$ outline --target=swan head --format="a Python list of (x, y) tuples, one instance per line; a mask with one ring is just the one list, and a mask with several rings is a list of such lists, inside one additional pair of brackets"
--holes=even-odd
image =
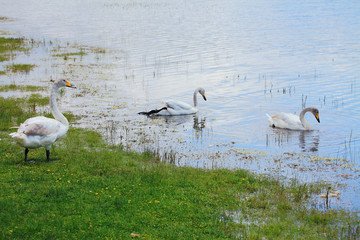
[(200, 87), (198, 91), (201, 96), (202, 96), (205, 101), (207, 100), (205, 96), (205, 89)]
[(64, 79), (60, 79), (56, 81), (53, 83), (59, 87), (65, 87), (76, 88), (75, 86), (68, 81)]
[(319, 115), (319, 111), (317, 107), (309, 107), (309, 111), (315, 116), (316, 120), (320, 123)]

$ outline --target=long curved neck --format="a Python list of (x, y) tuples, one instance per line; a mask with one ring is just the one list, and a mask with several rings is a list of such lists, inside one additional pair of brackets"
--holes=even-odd
[(198, 93), (200, 88), (198, 88), (194, 91), (193, 98), (194, 107), (197, 107), (197, 93)]
[(68, 121), (62, 113), (58, 110), (57, 103), (57, 93), (59, 88), (55, 83), (51, 91), (50, 98), (50, 106), (52, 114), (56, 120), (57, 120), (66, 126), (69, 126), (69, 122)]
[(312, 125), (308, 122), (306, 121), (305, 116), (305, 112), (306, 114), (309, 110), (310, 112), (310, 108), (304, 108), (300, 113), (299, 115), (300, 121), (305, 129), (313, 128), (312, 127)]

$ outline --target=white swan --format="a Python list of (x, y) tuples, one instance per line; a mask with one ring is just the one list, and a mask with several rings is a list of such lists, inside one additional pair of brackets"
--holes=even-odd
[(270, 126), (278, 128), (281, 128), (295, 130), (314, 130), (313, 125), (306, 121), (305, 117), (305, 113), (310, 112), (315, 116), (316, 120), (320, 123), (319, 114), (319, 110), (315, 107), (307, 107), (302, 110), (298, 116), (294, 114), (288, 113), (281, 113), (271, 116), (267, 114), (268, 120), (270, 124)]
[(69, 122), (62, 113), (58, 110), (56, 100), (58, 89), (62, 87), (67, 87), (76, 88), (66, 80), (61, 79), (54, 82), (51, 92), (50, 99), (50, 103), (51, 111), (55, 119), (53, 119), (41, 116), (30, 118), (28, 119), (18, 127), (18, 131), (13, 133), (9, 134), (19, 145), (25, 148), (25, 161), (27, 161), (27, 155), (30, 149), (42, 147), (46, 148), (46, 157), (49, 162), (50, 149), (51, 145), (60, 138), (65, 135), (69, 128)]
[(173, 100), (169, 100), (165, 102), (165, 107), (158, 109), (152, 110), (148, 112), (140, 112), (137, 114), (150, 115), (156, 114), (159, 115), (184, 115), (193, 114), (197, 112), (198, 112), (197, 103), (197, 93), (199, 93), (203, 98), (206, 102), (205, 92), (204, 88), (199, 87), (194, 91), (193, 98), (193, 102), (194, 106), (192, 106), (188, 104), (181, 101)]

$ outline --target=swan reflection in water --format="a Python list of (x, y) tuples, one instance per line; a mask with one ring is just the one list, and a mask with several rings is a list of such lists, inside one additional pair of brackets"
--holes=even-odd
[[(320, 138), (319, 133), (319, 131), (291, 131), (284, 129), (273, 128), (272, 130), (273, 134), (267, 134), (266, 139), (266, 145), (269, 146), (276, 145), (280, 147), (282, 147), (286, 145), (296, 144), (297, 140), (298, 141), (298, 145), (302, 152), (318, 152), (319, 142)], [(295, 139), (297, 138), (298, 140)]]
[(148, 115), (147, 117), (153, 120), (162, 120), (167, 124), (176, 126), (179, 125), (186, 124), (184, 123), (190, 122), (193, 117), (193, 115), (179, 115), (175, 116), (161, 115)]
[(156, 115), (152, 115), (146, 116), (149, 118), (155, 120), (163, 120), (166, 124), (175, 126), (184, 125), (191, 122), (191, 119), (193, 122), (192, 127), (195, 131), (194, 133), (196, 138), (199, 138), (203, 129), (206, 127), (206, 117), (201, 117), (196, 114), (194, 115), (184, 115), (172, 116)]
[(206, 117), (201, 117), (199, 120), (199, 117), (195, 115), (194, 117), (193, 115), (193, 128), (198, 131), (202, 131), (203, 128), (205, 128)]

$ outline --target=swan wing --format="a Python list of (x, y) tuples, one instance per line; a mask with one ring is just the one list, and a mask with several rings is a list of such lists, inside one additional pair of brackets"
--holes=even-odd
[(289, 113), (280, 113), (270, 117), (268, 116), (270, 124), (274, 127), (281, 128), (296, 130), (304, 130), (304, 128), (300, 121), (299, 116)]
[(169, 100), (165, 102), (167, 109), (166, 111), (162, 111), (157, 114), (160, 115), (182, 115), (193, 114), (197, 112), (198, 111), (197, 108), (193, 107), (190, 105), (181, 101), (173, 100)]
[(47, 149), (58, 139), (65, 135), (68, 129), (68, 128), (58, 121), (54, 119), (43, 117), (34, 117), (36, 118), (31, 118), (27, 120), (19, 126), (18, 131), (10, 134), (11, 137), (20, 145), (27, 148), (31, 148), (46, 147)]
[(184, 102), (175, 100), (169, 100), (165, 102), (166, 106), (166, 107), (171, 108), (175, 110), (188, 110), (194, 107), (192, 107), (192, 106)]
[(20, 126), (17, 132), (21, 132), (28, 136), (34, 136), (36, 135), (41, 136), (50, 135), (59, 132), (59, 131), (62, 126), (62, 124), (58, 121), (54, 119), (43, 117), (35, 117), (27, 120), (22, 124)]

